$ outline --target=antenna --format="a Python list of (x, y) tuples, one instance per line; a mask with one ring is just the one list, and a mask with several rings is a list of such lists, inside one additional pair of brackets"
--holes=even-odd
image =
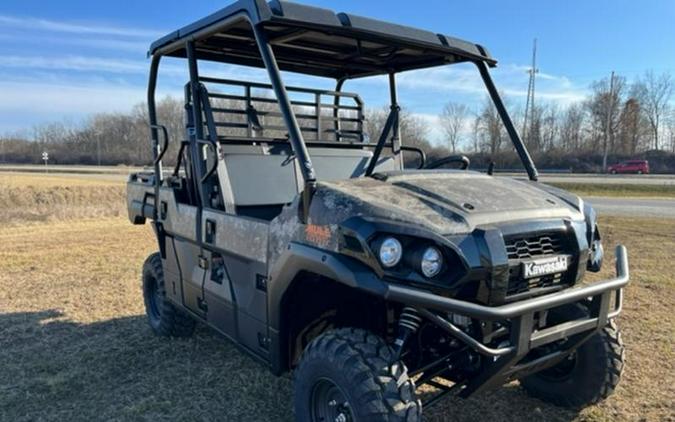
[(534, 121), (535, 104), (535, 76), (539, 71), (536, 65), (536, 61), (537, 39), (535, 38), (533, 42), (532, 63), (531, 68), (527, 70), (529, 77), (528, 90), (525, 110), (523, 123), (522, 138), (527, 143), (528, 118), (531, 113), (531, 120)]

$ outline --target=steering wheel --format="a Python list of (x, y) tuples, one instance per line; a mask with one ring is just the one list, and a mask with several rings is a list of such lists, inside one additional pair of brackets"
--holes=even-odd
[(469, 158), (463, 155), (451, 155), (453, 156), (448, 156), (432, 162), (428, 164), (423, 168), (428, 169), (434, 169), (446, 164), (453, 162), (457, 162), (461, 163), (460, 169), (465, 170), (469, 168), (470, 162)]

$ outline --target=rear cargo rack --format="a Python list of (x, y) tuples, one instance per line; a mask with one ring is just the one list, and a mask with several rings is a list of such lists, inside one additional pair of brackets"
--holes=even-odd
[[(199, 77), (199, 81), (207, 87), (208, 97), (212, 107), (214, 125), (220, 138), (237, 137), (279, 139), (286, 136), (287, 129), (283, 122), (283, 115), (279, 109), (278, 102), (274, 97), (272, 85), (261, 83), (209, 77)], [(304, 135), (306, 141), (364, 142), (364, 117), (363, 102), (358, 94), (345, 92), (286, 86), (300, 129)]]

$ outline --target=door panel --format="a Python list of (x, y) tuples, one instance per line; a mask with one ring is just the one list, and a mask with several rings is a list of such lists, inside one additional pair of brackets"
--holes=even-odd
[(176, 196), (172, 188), (164, 187), (160, 191), (160, 206), (162, 210), (159, 217), (169, 238), (173, 238), (171, 247), (175, 252), (175, 265), (178, 270), (180, 279), (180, 296), (177, 292), (172, 298), (203, 318), (206, 314), (203, 305), (203, 285), (206, 269), (200, 267), (200, 248), (197, 243), (197, 223), (198, 207), (190, 205), (177, 203)]
[(208, 254), (214, 269), (222, 265), (223, 275), (213, 276), (220, 273), (212, 270), (210, 276), (205, 279), (204, 289), (208, 310), (207, 320), (214, 326), (229, 335), (236, 338), (246, 346), (261, 353), (265, 352), (259, 339), (267, 336), (267, 299), (264, 281), (266, 273), (266, 260), (268, 232), (269, 226), (267, 222), (236, 216), (220, 211), (205, 209), (202, 215), (202, 237), (204, 241), (204, 254)]
[(174, 238), (167, 235), (166, 242), (166, 257), (163, 261), (163, 267), (166, 293), (168, 298), (176, 304), (183, 305), (183, 290), (181, 282), (181, 275), (175, 248)]
[(224, 257), (219, 253), (204, 249), (202, 254), (207, 257), (209, 262), (209, 267), (203, 285), (204, 299), (208, 308), (207, 317), (207, 322), (223, 333), (233, 338), (237, 337), (235, 309), (235, 300), (233, 295), (230, 275)]
[(204, 278), (206, 273), (205, 269), (200, 267), (200, 247), (194, 243), (184, 240), (176, 239), (175, 243), (177, 255), (178, 256), (181, 270), (181, 279), (183, 291), (183, 305), (195, 313), (203, 317), (207, 314), (203, 305), (204, 300), (203, 295), (203, 286)]

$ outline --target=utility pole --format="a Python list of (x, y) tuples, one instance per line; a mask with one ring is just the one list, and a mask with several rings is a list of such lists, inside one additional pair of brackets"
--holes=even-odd
[(603, 158), (602, 169), (604, 174), (606, 172), (607, 166), (608, 151), (610, 138), (610, 133), (611, 129), (613, 109), (614, 75), (614, 70), (611, 72), (609, 92), (607, 99), (607, 115), (605, 133), (604, 139)]
[(536, 66), (536, 61), (537, 39), (535, 38), (533, 42), (532, 63), (531, 68), (527, 71), (529, 74), (529, 79), (527, 97), (525, 110), (523, 123), (522, 136), (523, 140), (527, 143), (528, 118), (531, 113), (531, 121), (534, 121), (535, 103), (535, 76), (539, 71)]

